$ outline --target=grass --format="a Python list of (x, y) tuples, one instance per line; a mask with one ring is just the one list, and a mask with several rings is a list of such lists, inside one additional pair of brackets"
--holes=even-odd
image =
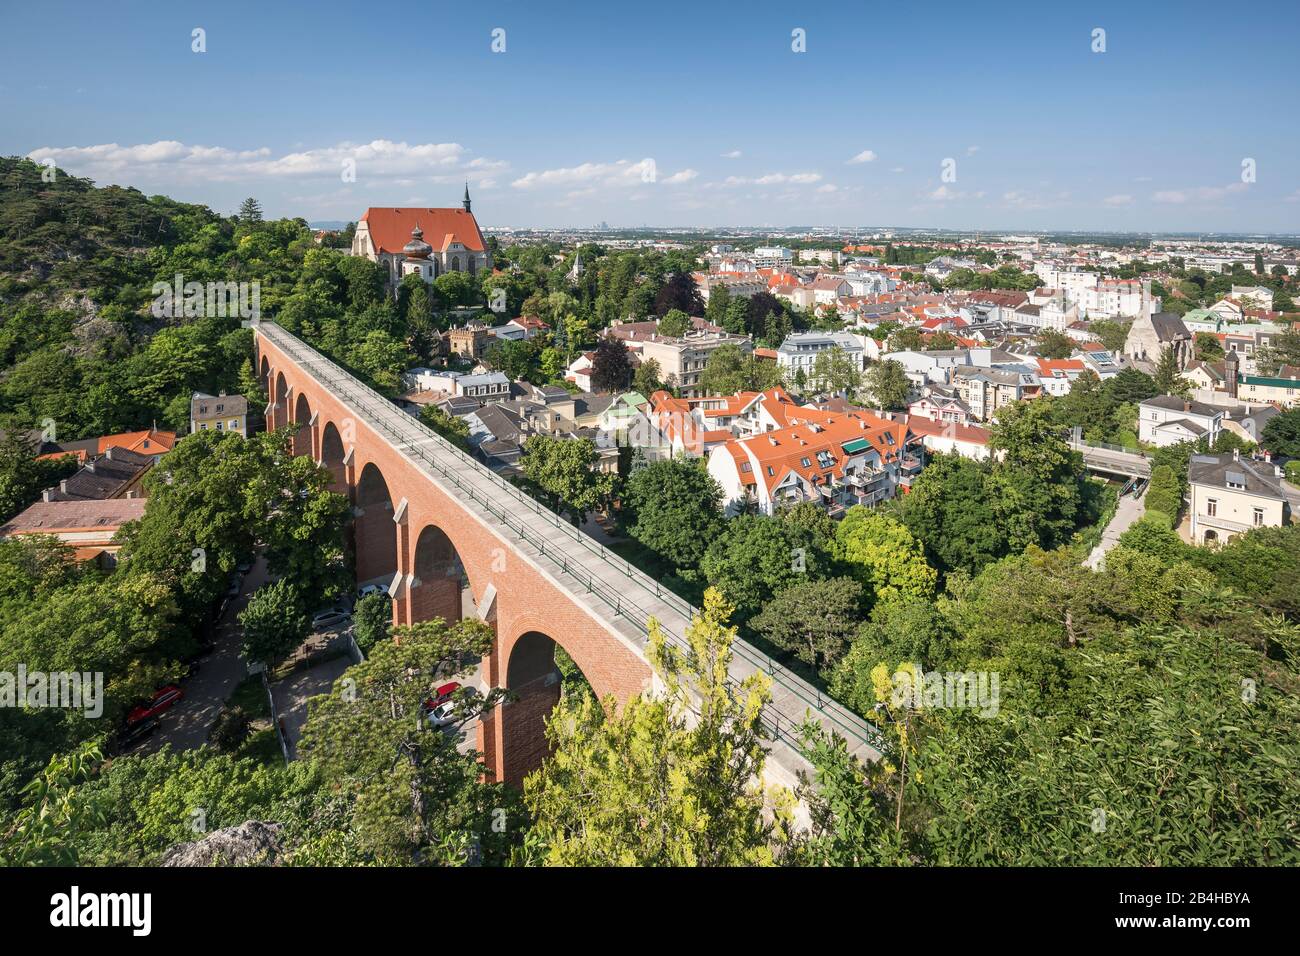
[(226, 703), (227, 709), (239, 707), (253, 720), (269, 720), (271, 716), (269, 701), (260, 675), (249, 675), (234, 690)]

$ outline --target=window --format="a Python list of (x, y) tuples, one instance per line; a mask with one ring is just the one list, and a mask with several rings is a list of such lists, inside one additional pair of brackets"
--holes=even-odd
[(1207, 500), (1206, 507), (1206, 515), (1212, 517), (1217, 515), (1217, 499), (1211, 498)]
[(741, 466), (741, 473), (750, 473), (752, 469), (750, 462), (744, 462)]
[(1257, 507), (1253, 509), (1253, 522), (1255, 526), (1262, 526), (1264, 521), (1264, 509)]
[(805, 457), (800, 459), (802, 467), (806, 468), (810, 467), (811, 463), (809, 458)]

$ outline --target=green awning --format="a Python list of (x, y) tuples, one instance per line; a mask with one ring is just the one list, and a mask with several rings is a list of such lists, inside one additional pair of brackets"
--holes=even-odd
[(859, 438), (848, 441), (842, 444), (843, 451), (850, 454), (854, 454), (863, 451), (868, 450), (871, 446), (870, 442), (864, 438)]

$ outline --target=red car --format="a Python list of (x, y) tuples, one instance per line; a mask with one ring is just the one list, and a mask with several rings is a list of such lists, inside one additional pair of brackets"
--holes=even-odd
[(449, 682), (437, 688), (433, 697), (429, 698), (424, 702), (423, 706), (426, 711), (431, 711), (449, 699), (455, 691), (459, 689), (462, 685), (458, 682)]
[(138, 705), (129, 712), (127, 718), (127, 725), (130, 726), (152, 717), (159, 716), (184, 697), (184, 691), (177, 685), (167, 685), (156, 691), (150, 701)]

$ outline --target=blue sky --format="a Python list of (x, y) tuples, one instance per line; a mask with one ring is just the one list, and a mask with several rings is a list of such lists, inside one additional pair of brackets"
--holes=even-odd
[[(1300, 27), (1300, 3), (1264, 0), (1229, 8), (1220, 3), (977, 3), (853, 2), (807, 9), (795, 3), (476, 3), (188, 2), (44, 3), (6, 8), (0, 45), (0, 152), (48, 158), (74, 173), (232, 210), (245, 195), (256, 195), (270, 214), (352, 220), (369, 205), (454, 205), (468, 177), (482, 225), (875, 225), (999, 229), (1077, 229), (1300, 232), (1300, 74), (1292, 64)], [(206, 31), (206, 53), (191, 51), (195, 27)], [(806, 53), (791, 51), (795, 28), (806, 30)], [(1091, 52), (1095, 28), (1105, 29), (1105, 53)], [(490, 49), (495, 28), (505, 30), (505, 53)], [(1241, 182), (1244, 159), (1254, 159), (1255, 182)], [(955, 182), (940, 179), (946, 159), (955, 161)], [(355, 161), (355, 182), (343, 182), (343, 163)]]

